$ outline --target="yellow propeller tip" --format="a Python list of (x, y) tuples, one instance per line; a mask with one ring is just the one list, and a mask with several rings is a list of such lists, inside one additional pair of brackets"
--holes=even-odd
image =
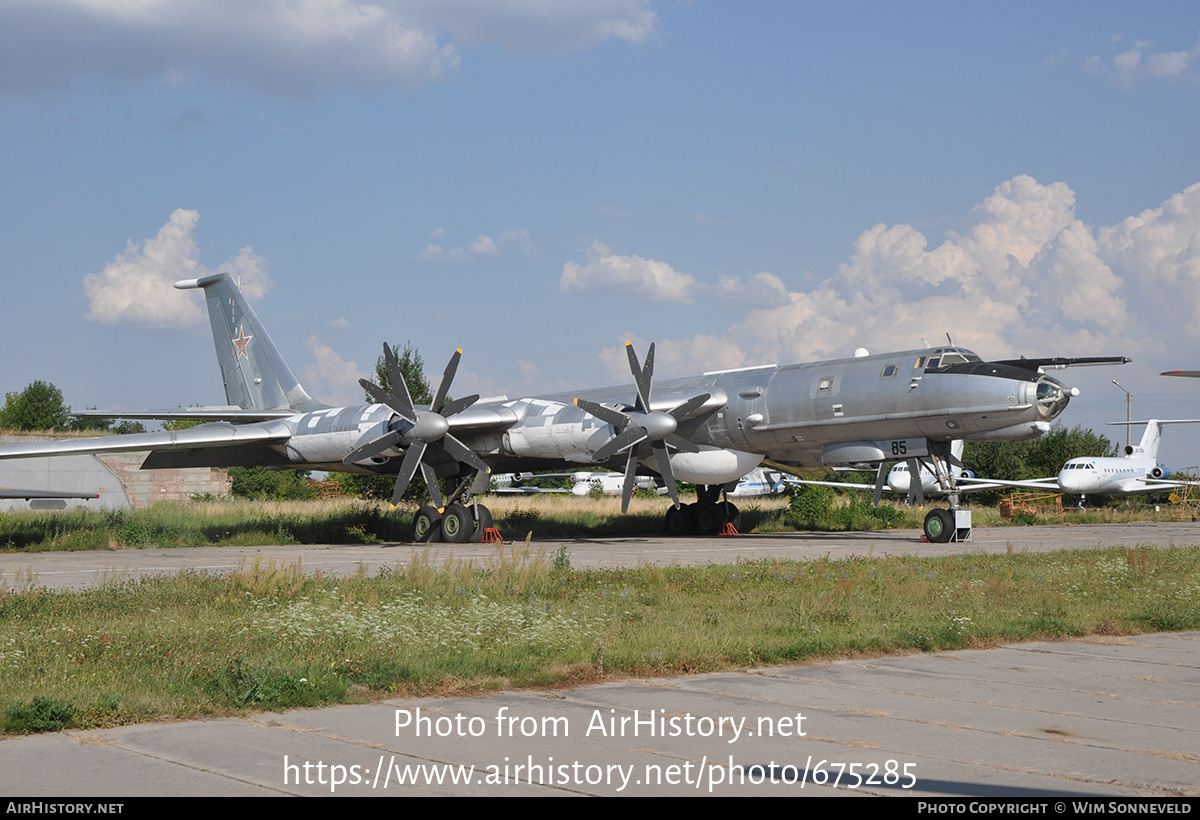
[(632, 342), (629, 340), (627, 340), (625, 344), (626, 344), (627, 347), (632, 345)]

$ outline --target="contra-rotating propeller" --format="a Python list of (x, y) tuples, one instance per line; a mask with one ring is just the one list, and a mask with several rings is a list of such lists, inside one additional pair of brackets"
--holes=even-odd
[(390, 346), (384, 343), (384, 355), (391, 388), (390, 392), (363, 378), (359, 383), (374, 400), (391, 408), (400, 418), (390, 421), (388, 432), (352, 452), (343, 459), (343, 463), (350, 465), (376, 455), (399, 444), (407, 447), (390, 504), (394, 507), (400, 500), (419, 466), (434, 505), (440, 509), (444, 506), (433, 467), (425, 458), (432, 449), (439, 449), (456, 462), (465, 463), (481, 471), (490, 472), (489, 466), (469, 448), (449, 433), (449, 418), (473, 405), (479, 398), (478, 394), (450, 401), (446, 397), (462, 353), (458, 348), (450, 359), (429, 410), (419, 411), (414, 406), (402, 373)]
[(637, 448), (643, 442), (648, 441), (654, 453), (656, 466), (665, 483), (675, 506), (679, 507), (678, 493), (667, 447), (691, 453), (699, 452), (698, 447), (675, 432), (679, 423), (709, 400), (711, 394), (705, 393), (688, 400), (668, 411), (650, 410), (650, 404), (654, 356), (654, 343), (649, 346), (644, 366), (639, 364), (631, 342), (626, 341), (626, 350), (637, 394), (634, 410), (625, 412), (576, 397), (575, 404), (589, 414), (613, 426), (617, 434), (592, 454), (594, 461), (601, 462), (620, 452), (629, 451), (622, 491), (622, 513), (627, 512), (635, 480), (638, 459)]

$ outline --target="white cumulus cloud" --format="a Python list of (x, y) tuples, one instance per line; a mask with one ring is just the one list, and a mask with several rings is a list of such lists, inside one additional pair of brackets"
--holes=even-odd
[(1145, 40), (1136, 40), (1130, 48), (1113, 56), (1110, 63), (1098, 56), (1087, 57), (1084, 64), (1085, 69), (1093, 73), (1112, 78), (1123, 88), (1130, 88), (1136, 82), (1145, 77), (1157, 79), (1171, 79), (1196, 78), (1194, 67), (1200, 56), (1200, 43), (1188, 50), (1154, 51), (1153, 43)]
[(361, 404), (364, 400), (363, 391), (358, 381), (363, 378), (374, 377), (360, 370), (356, 362), (344, 360), (335, 350), (314, 335), (306, 339), (313, 356), (313, 361), (305, 367), (301, 379), (310, 393), (324, 402), (337, 406)]
[[(139, 244), (129, 241), (124, 253), (119, 254), (98, 273), (89, 274), (82, 280), (89, 303), (88, 319), (107, 324), (123, 324), (156, 327), (168, 327), (199, 323), (208, 318), (203, 302), (187, 292), (177, 290), (172, 286), (177, 280), (203, 277), (213, 273), (198, 262), (198, 247), (193, 235), (199, 216), (196, 210), (176, 209), (156, 236)], [(218, 270), (230, 273), (239, 279), (243, 292), (252, 301), (259, 299), (273, 286), (265, 270), (265, 261), (246, 246), (237, 255), (219, 266)]]
[(692, 292), (697, 283), (693, 276), (674, 270), (669, 264), (636, 256), (615, 255), (600, 240), (595, 240), (588, 249), (586, 265), (569, 262), (564, 265), (560, 286), (564, 291), (575, 290), (619, 291), (654, 300), (684, 303), (693, 302)]
[(537, 0), (223, 0), (11, 0), (0, 5), (0, 91), (26, 93), (69, 88), (75, 79), (87, 76), (136, 81), (156, 78), (171, 86), (199, 72), (273, 93), (294, 94), (340, 85), (380, 88), (412, 87), (458, 74), (463, 60), (459, 49), (490, 45), (525, 53), (558, 53), (583, 50), (610, 38), (638, 44), (653, 38), (657, 19), (647, 0), (601, 0), (549, 3)]
[[(1161, 204), (1106, 228), (1089, 225), (1076, 217), (1075, 193), (1063, 182), (1043, 184), (1026, 175), (1003, 182), (967, 215), (961, 228), (935, 246), (913, 225), (876, 225), (861, 233), (839, 271), (807, 292), (781, 291), (783, 280), (759, 280), (774, 302), (755, 306), (723, 333), (658, 340), (660, 368), (664, 373), (692, 373), (714, 368), (848, 356), (859, 345), (878, 352), (919, 347), (922, 337), (940, 343), (948, 330), (955, 341), (991, 359), (1022, 355), (1161, 355), (1171, 344), (1200, 342), (1200, 182), (1187, 188)], [(622, 370), (621, 351), (613, 347), (601, 357), (614, 375)], [(714, 292), (720, 294), (750, 287), (731, 277), (722, 277)]]

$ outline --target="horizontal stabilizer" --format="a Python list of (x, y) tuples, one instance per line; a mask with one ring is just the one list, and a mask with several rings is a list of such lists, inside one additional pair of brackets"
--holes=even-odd
[(65, 492), (49, 490), (35, 490), (0, 487), (0, 499), (94, 499), (100, 496), (96, 493)]
[(274, 423), (251, 424), (211, 423), (181, 430), (87, 438), (41, 441), (0, 447), (0, 458), (30, 458), (74, 454), (96, 454), (153, 450), (175, 450), (195, 448), (230, 447), (255, 443), (266, 443), (289, 440), (291, 433), (286, 425)]

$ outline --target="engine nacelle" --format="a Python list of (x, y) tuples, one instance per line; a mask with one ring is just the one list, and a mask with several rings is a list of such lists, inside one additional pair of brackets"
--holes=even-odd
[(958, 476), (960, 478), (973, 479), (976, 477), (973, 471), (967, 470), (963, 470), (959, 471)]
[(1161, 465), (1158, 465), (1148, 471), (1148, 476), (1155, 479), (1162, 479), (1167, 478), (1170, 474), (1168, 469)]
[[(676, 480), (701, 485), (720, 485), (739, 480), (760, 464), (765, 456), (734, 450), (701, 446), (699, 453), (674, 452), (670, 456), (671, 467)], [(655, 468), (654, 459), (643, 461), (648, 467)]]

